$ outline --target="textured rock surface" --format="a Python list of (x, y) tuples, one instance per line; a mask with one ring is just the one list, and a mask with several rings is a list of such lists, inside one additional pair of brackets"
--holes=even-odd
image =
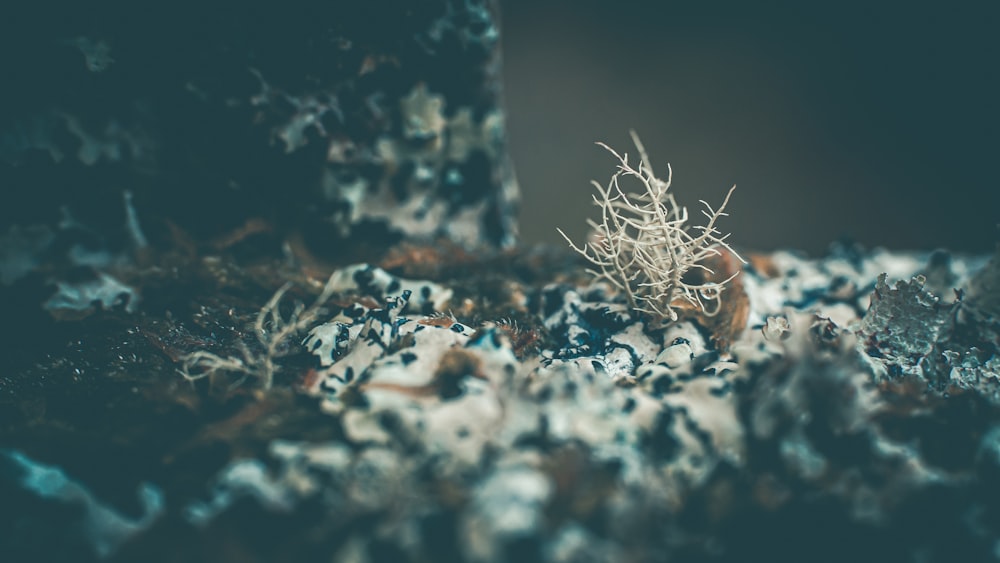
[[(755, 256), (722, 302), (749, 311), (740, 330), (697, 315), (653, 329), (604, 286), (582, 282), (578, 263), (568, 255), (526, 251), (470, 256), (433, 247), (399, 247), (383, 264), (328, 269), (287, 260), (253, 266), (219, 255), (131, 274), (130, 281), (143, 295), (142, 302), (102, 300), (72, 320), (42, 321), (58, 313), (39, 308), (2, 381), (0, 478), (7, 501), (0, 513), (4, 527), (21, 531), (5, 537), (0, 549), (27, 557), (145, 559), (409, 561), (750, 560), (843, 560), (938, 561), (991, 559), (1000, 547), (1000, 499), (995, 494), (1000, 409), (994, 392), (997, 318), (958, 297), (992, 272), (984, 259), (837, 248), (823, 259), (811, 260), (786, 252)], [(928, 280), (936, 276), (954, 283), (951, 296), (931, 294)], [(56, 539), (44, 539), (37, 514), (45, 514)], [(205, 370), (188, 383), (176, 370), (182, 366)], [(265, 359), (275, 366), (267, 381), (259, 376)], [(59, 475), (58, 484), (37, 476)]]

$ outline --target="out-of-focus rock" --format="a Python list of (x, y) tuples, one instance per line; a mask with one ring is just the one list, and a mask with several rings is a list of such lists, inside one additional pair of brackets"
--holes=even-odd
[(196, 15), (172, 6), (62, 6), (56, 14), (41, 6), (21, 3), (0, 22), (0, 58), (6, 73), (0, 100), (0, 240), (2, 283), (49, 263), (67, 267), (80, 263), (80, 251), (103, 254), (105, 263), (130, 256), (148, 243), (160, 250), (178, 245), (178, 237), (208, 246), (239, 231), (249, 222), (266, 225), (263, 248), (277, 247), (289, 234), (299, 236), (315, 254), (343, 263), (361, 256), (371, 259), (398, 241), (446, 239), (469, 248), (510, 246), (514, 243), (516, 183), (508, 162), (501, 96), (497, 8), (491, 0), (408, 3), (389, 0), (320, 3), (305, 10), (203, 6)]

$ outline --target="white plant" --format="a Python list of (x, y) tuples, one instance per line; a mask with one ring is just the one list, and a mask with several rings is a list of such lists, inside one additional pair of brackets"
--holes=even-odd
[[(656, 178), (643, 145), (634, 131), (629, 131), (641, 158), (637, 170), (629, 164), (627, 154), (621, 155), (603, 143), (596, 143), (616, 156), (619, 162), (617, 170), (606, 186), (592, 182), (598, 192), (593, 197), (595, 205), (601, 209), (601, 223), (591, 219), (587, 222), (593, 230), (591, 240), (579, 248), (561, 229), (557, 229), (573, 249), (588, 259), (597, 268), (587, 270), (599, 280), (605, 280), (625, 294), (632, 308), (660, 320), (677, 320), (677, 308), (693, 307), (709, 317), (719, 312), (723, 288), (738, 272), (722, 281), (700, 281), (715, 274), (704, 264), (705, 260), (726, 251), (745, 263), (726, 241), (730, 234), (723, 234), (715, 228), (718, 219), (727, 215), (724, 211), (735, 188), (731, 188), (721, 206), (716, 210), (703, 200), (706, 225), (689, 225), (687, 207), (679, 206), (670, 190), (672, 171), (669, 165), (666, 180)], [(639, 193), (625, 193), (620, 184), (620, 178), (630, 176), (636, 178), (644, 189)], [(694, 269), (702, 270), (705, 275), (694, 281), (687, 274)]]
[(179, 372), (186, 380), (193, 381), (206, 377), (212, 378), (221, 371), (240, 375), (231, 387), (238, 386), (248, 378), (252, 378), (264, 389), (271, 388), (274, 376), (279, 369), (275, 360), (287, 354), (287, 346), (293, 337), (314, 325), (319, 315), (324, 311), (323, 306), (334, 293), (334, 276), (330, 277), (314, 304), (307, 307), (302, 303), (296, 303), (287, 319), (279, 311), (282, 298), (291, 287), (291, 283), (287, 283), (277, 290), (265, 306), (258, 312), (254, 325), (254, 333), (262, 351), (254, 354), (245, 343), (239, 342), (239, 356), (222, 356), (203, 350), (196, 351), (182, 356)]

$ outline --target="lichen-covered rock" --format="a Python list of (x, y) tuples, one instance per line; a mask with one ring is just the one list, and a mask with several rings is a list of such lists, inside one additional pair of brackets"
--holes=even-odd
[(148, 264), (167, 250), (240, 250), (252, 256), (265, 255), (291, 236), (300, 249), (341, 264), (373, 259), (398, 241), (425, 242), (443, 238), (467, 248), (511, 246), (515, 240), (517, 187), (507, 156), (500, 83), (497, 8), (492, 0), (426, 2), (413, 6), (393, 0), (322, 3), (306, 11), (204, 8), (195, 17), (171, 7), (61, 6), (56, 26), (48, 9), (24, 3), (5, 18), (0, 49), (7, 85), (0, 97), (0, 281), (4, 286), (32, 271), (43, 271), (61, 282), (79, 265), (111, 275), (124, 263)]
[(329, 2), (298, 11), (204, 7), (195, 17), (173, 6), (65, 6), (59, 16), (25, 2), (0, 21), (0, 54), (7, 84), (0, 96), (0, 307), (8, 321), (0, 395), (0, 560), (478, 561), (982, 561), (1000, 555), (1000, 307), (1000, 259), (934, 253), (903, 253), (839, 244), (820, 260), (785, 250), (707, 266), (732, 278), (715, 317), (687, 309), (666, 326), (651, 326), (609, 284), (581, 284), (580, 265), (559, 251), (513, 248), (516, 188), (506, 155), (500, 99), (496, 7), (492, 0)]
[[(606, 284), (582, 285), (574, 262), (535, 250), (473, 253), (448, 244), (400, 246), (378, 262), (331, 267), (290, 238), (263, 264), (199, 246), (167, 252), (163, 264), (138, 267), (142, 254), (63, 245), (63, 231), (13, 228), (0, 245), (10, 259), (5, 308), (29, 322), (8, 347), (9, 368), (0, 378), (0, 525), (28, 533), (0, 536), (0, 551), (17, 559), (208, 560), (233, 548), (257, 560), (466, 561), (689, 560), (693, 561), (865, 559), (915, 561), (986, 560), (996, 553), (1000, 504), (992, 491), (1000, 472), (995, 453), (1000, 410), (996, 320), (987, 291), (993, 271), (985, 258), (841, 248), (816, 261), (787, 251), (755, 256), (726, 294), (724, 321), (688, 312), (666, 326), (649, 326)], [(65, 281), (31, 250), (47, 244), (63, 249), (76, 260), (73, 280)], [(412, 135), (429, 135), (448, 124), (427, 116), (437, 105), (426, 91), (410, 101), (426, 113), (408, 126)], [(129, 198), (120, 199), (121, 220), (134, 249), (149, 244)], [(70, 502), (24, 477), (61, 474)], [(12, 299), (45, 272), (59, 292), (41, 309), (54, 288), (35, 287), (34, 299)]]
[[(357, 299), (383, 300), (384, 306), (349, 305), (313, 330), (303, 344), (318, 356), (321, 367), (305, 391), (323, 399), (324, 410), (339, 421), (346, 442), (363, 451), (392, 452), (379, 472), (428, 471), (450, 482), (460, 503), (448, 509), (426, 483), (411, 482), (415, 497), (437, 510), (456, 510), (456, 552), (469, 561), (503, 561), (516, 554), (531, 559), (557, 560), (588, 549), (645, 559), (658, 549), (670, 550), (657, 534), (709, 534), (726, 554), (740, 543), (715, 528), (702, 529), (688, 521), (700, 495), (729, 490), (712, 508), (714, 521), (740, 521), (746, 513), (740, 502), (790, 516), (808, 508), (796, 491), (804, 487), (838, 504), (830, 514), (862, 526), (889, 526), (906, 506), (934, 487), (962, 488), (966, 482), (941, 456), (898, 436), (898, 425), (910, 415), (896, 405), (906, 396), (876, 384), (890, 372), (926, 376), (912, 367), (949, 339), (958, 302), (943, 304), (922, 289), (919, 279), (889, 287), (884, 274), (874, 281), (875, 298), (863, 320), (850, 303), (859, 299), (860, 273), (874, 269), (871, 260), (897, 259), (885, 254), (861, 258), (851, 267), (795, 259), (796, 269), (819, 272), (843, 271), (844, 282), (805, 283), (781, 297), (767, 277), (749, 273), (745, 281), (751, 303), (774, 303), (755, 310), (782, 311), (780, 316), (758, 314), (729, 350), (716, 349), (697, 318), (650, 330), (603, 288), (548, 284), (535, 289), (536, 321), (548, 334), (537, 358), (518, 358), (502, 325), (488, 322), (477, 327), (434, 312), (448, 303), (432, 296), (453, 296), (447, 285), (401, 279), (363, 265), (336, 272), (326, 286)], [(953, 354), (944, 354), (953, 367), (951, 386), (978, 378), (970, 390), (990, 402), (993, 393), (984, 374), (996, 366)], [(399, 528), (378, 538), (426, 555), (426, 540), (413, 541)], [(577, 526), (601, 511), (615, 514), (615, 523), (582, 533)], [(751, 491), (736, 490), (726, 476), (735, 470), (755, 483)], [(879, 364), (892, 369), (870, 372), (871, 349), (880, 350)], [(648, 513), (657, 513), (662, 529), (640, 524)], [(940, 545), (910, 536), (914, 544), (936, 553)], [(408, 307), (415, 290), (425, 293), (424, 306)], [(323, 486), (308, 479), (302, 490), (323, 490)], [(554, 514), (569, 527), (549, 529)], [(895, 330), (923, 319), (918, 331)], [(824, 317), (837, 302), (848, 308)], [(644, 537), (641, 549), (625, 538)], [(867, 469), (858, 474), (858, 458)]]
[[(166, 552), (194, 560), (234, 545), (264, 560), (341, 558), (409, 561), (744, 560), (864, 559), (915, 561), (983, 560), (996, 551), (1000, 502), (991, 491), (1000, 470), (995, 454), (999, 411), (994, 316), (961, 297), (985, 259), (859, 251), (812, 260), (789, 253), (757, 256), (741, 277), (739, 302), (749, 303), (745, 326), (736, 328), (694, 314), (666, 326), (649, 327), (609, 286), (576, 284), (572, 265), (529, 253), (472, 256), (410, 246), (400, 250), (380, 268), (363, 263), (322, 272), (284, 255), (271, 266), (251, 269), (224, 257), (203, 258), (173, 269), (122, 270), (142, 300), (132, 311), (120, 306), (129, 294), (113, 284), (93, 293), (84, 285), (65, 287), (68, 302), (80, 306), (93, 294), (98, 306), (45, 327), (48, 341), (74, 330), (63, 350), (36, 343), (0, 382), (9, 392), (0, 396), (0, 437), (13, 442), (12, 452), (58, 467), (92, 493), (94, 506), (107, 507), (125, 526), (115, 554), (127, 561)], [(0, 522), (19, 521), (13, 506), (46, 507), (49, 501), (0, 469), (1, 492), (13, 501), (0, 507)], [(165, 514), (154, 521), (127, 516), (139, 482), (162, 491)], [(106, 537), (95, 533), (34, 551), (99, 554)], [(181, 378), (192, 353), (233, 377)], [(954, 299), (940, 298), (919, 281), (928, 272), (958, 288)], [(64, 521), (78, 529), (102, 529), (84, 513)], [(91, 395), (108, 407), (98, 411), (73, 407)], [(265, 542), (252, 530), (271, 530)]]

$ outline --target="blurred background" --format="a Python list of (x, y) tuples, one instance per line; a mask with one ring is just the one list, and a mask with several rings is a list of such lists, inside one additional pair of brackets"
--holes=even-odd
[(614, 171), (614, 158), (592, 143), (600, 139), (620, 151), (633, 152), (627, 129), (636, 128), (661, 176), (670, 162), (678, 201), (694, 210), (702, 198), (717, 206), (731, 185), (738, 185), (722, 228), (741, 249), (800, 248), (816, 256), (825, 252), (831, 242), (845, 236), (870, 247), (988, 252), (1000, 238), (1000, 183), (998, 177), (1000, 2), (919, 3), (887, 2), (851, 3), (672, 2), (623, 0), (502, 0), (505, 91), (511, 149), (522, 190), (521, 233), (523, 243), (563, 243), (555, 229), (559, 226), (579, 242), (586, 236), (585, 218), (597, 213), (590, 200), (592, 178), (605, 182)]

